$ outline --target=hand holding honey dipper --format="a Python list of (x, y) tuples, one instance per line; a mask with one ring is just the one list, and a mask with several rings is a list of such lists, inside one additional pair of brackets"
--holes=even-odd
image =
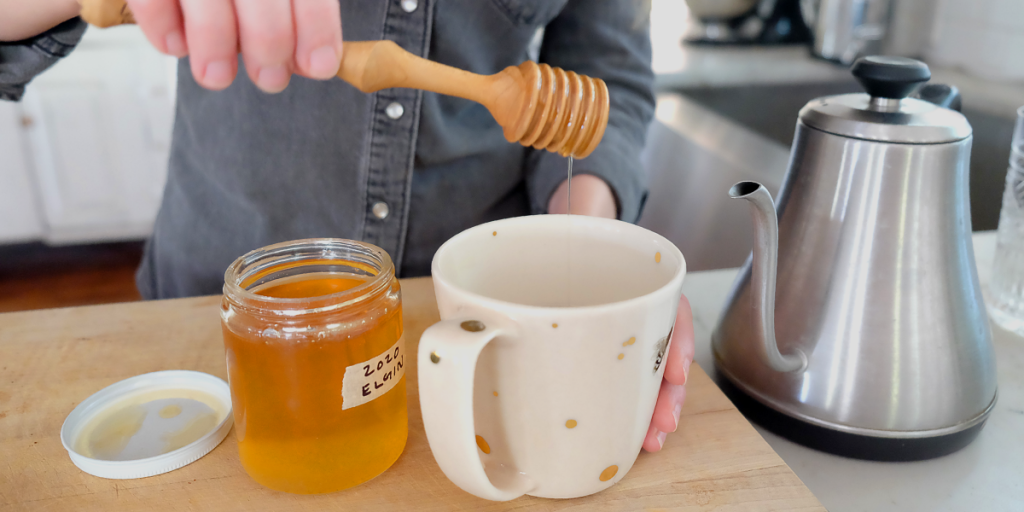
[(296, 0), (289, 2), (219, 2), (203, 0), (107, 0), (81, 0), (83, 20), (101, 27), (137, 22), (158, 50), (177, 57), (190, 56), (193, 75), (202, 86), (216, 90), (229, 86), (237, 71), (236, 51), (240, 48), (250, 79), (266, 92), (278, 92), (286, 88), (292, 72), (316, 79), (329, 79), (335, 75), (366, 93), (394, 87), (420, 89), (468, 99), (485, 105), (501, 127), (507, 140), (581, 159), (589, 155), (602, 139), (609, 117), (609, 93), (604, 81), (529, 61), (486, 77), (414, 56), (391, 41), (342, 42), (337, 1), (329, 0)]

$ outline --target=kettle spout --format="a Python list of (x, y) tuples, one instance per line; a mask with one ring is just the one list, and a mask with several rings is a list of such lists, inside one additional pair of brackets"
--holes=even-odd
[(761, 184), (754, 182), (739, 182), (729, 190), (730, 197), (749, 201), (755, 225), (755, 239), (751, 269), (751, 287), (758, 324), (756, 331), (763, 347), (765, 362), (769, 367), (778, 372), (802, 372), (808, 363), (805, 354), (796, 348), (789, 355), (780, 353), (776, 339), (774, 321), (775, 313), (776, 276), (778, 252), (778, 223), (774, 203), (769, 193)]

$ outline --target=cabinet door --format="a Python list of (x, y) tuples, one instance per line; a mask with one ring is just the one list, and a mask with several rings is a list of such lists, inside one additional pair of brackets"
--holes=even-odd
[(35, 121), (26, 130), (33, 158), (47, 229), (45, 240), (54, 243), (63, 243), (139, 238), (149, 235), (159, 204), (166, 173), (173, 108), (173, 92), (168, 86), (169, 61), (150, 47), (135, 27), (112, 29), (113, 37), (106, 32), (90, 30), (78, 49), (31, 84), (24, 98), (24, 112)]
[(0, 244), (21, 242), (39, 239), (43, 234), (44, 230), (31, 177), (31, 173), (21, 130), (21, 124), (32, 122), (28, 117), (23, 119), (17, 104), (0, 101)]

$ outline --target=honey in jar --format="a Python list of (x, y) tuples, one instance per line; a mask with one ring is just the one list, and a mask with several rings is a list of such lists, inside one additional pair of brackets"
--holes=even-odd
[(380, 474), (395, 462), (404, 449), (408, 433), (405, 368), (411, 362), (404, 349), (400, 290), (392, 262), (383, 250), (365, 243), (333, 239), (315, 239), (278, 244), (254, 251), (235, 261), (225, 274), (222, 322), (235, 425), (241, 463), (249, 475), (265, 487), (295, 493), (327, 493), (355, 486)]

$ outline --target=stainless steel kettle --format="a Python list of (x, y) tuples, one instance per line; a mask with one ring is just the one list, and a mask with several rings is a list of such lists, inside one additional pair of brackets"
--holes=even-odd
[(777, 218), (770, 194), (756, 182), (738, 183), (729, 195), (750, 201), (756, 225), (754, 253), (738, 277), (712, 341), (716, 367), (735, 403), (756, 421), (797, 442), (834, 453), (877, 460), (915, 460), (950, 453), (968, 444), (979, 432), (996, 401), (996, 374), (990, 330), (978, 281), (972, 245), (968, 182), (972, 128), (961, 113), (907, 95), (931, 76), (926, 65), (916, 60), (887, 57), (861, 58), (851, 70), (868, 92), (813, 99), (800, 112), (788, 172), (779, 194)]

